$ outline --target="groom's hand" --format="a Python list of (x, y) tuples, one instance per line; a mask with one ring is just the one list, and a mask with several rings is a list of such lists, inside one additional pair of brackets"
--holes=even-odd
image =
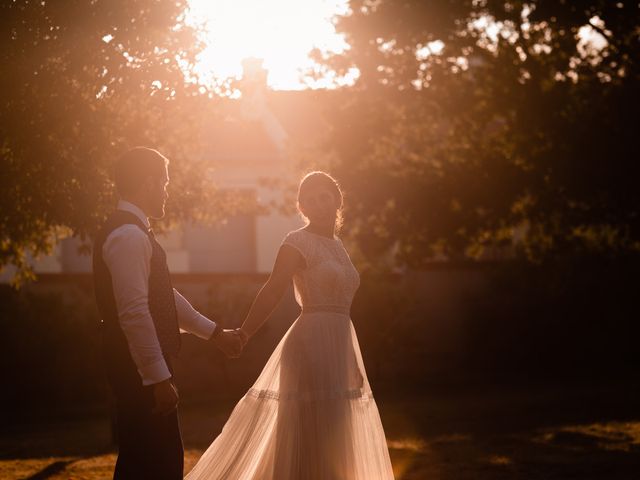
[(177, 390), (170, 380), (172, 379), (168, 379), (153, 385), (153, 393), (155, 402), (155, 406), (152, 412), (153, 414), (167, 415), (176, 409), (178, 402), (178, 395)]
[(228, 357), (233, 358), (237, 358), (241, 355), (243, 347), (242, 340), (235, 330), (229, 329), (224, 329), (212, 340), (218, 348)]

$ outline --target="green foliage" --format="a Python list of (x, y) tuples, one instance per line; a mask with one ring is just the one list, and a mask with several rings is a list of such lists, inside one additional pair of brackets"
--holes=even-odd
[(170, 220), (191, 217), (215, 218), (221, 211), (221, 203), (207, 173), (208, 164), (196, 154), (205, 127), (215, 113), (215, 100), (200, 86), (185, 81), (182, 65), (192, 64), (200, 46), (193, 30), (180, 24), (186, 2), (161, 2), (150, 0), (95, 2), (80, 1), (40, 2), (22, 0), (0, 2), (0, 60), (2, 67), (0, 78), (0, 235), (0, 266), (11, 262), (28, 271), (25, 252), (39, 254), (48, 252), (56, 236), (68, 230), (83, 237), (93, 232), (114, 204), (114, 191), (110, 181), (111, 167), (117, 156), (133, 145), (146, 145), (158, 148), (171, 159)]
[(338, 92), (326, 111), (333, 129), (323, 146), (328, 165), (348, 191), (346, 226), (371, 261), (395, 247), (397, 261), (416, 268), (435, 258), (478, 258), (491, 251), (514, 253), (536, 260), (569, 252), (592, 251), (614, 253), (640, 248), (640, 210), (636, 113), (640, 107), (638, 83), (640, 7), (633, 2), (459, 1), (380, 0), (351, 2), (351, 15), (341, 18), (338, 25), (352, 48), (341, 55), (323, 59), (327, 66), (343, 71), (356, 66), (361, 74), (355, 86)]

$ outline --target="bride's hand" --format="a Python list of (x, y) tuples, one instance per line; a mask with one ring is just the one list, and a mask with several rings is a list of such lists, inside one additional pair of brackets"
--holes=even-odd
[(239, 334), (238, 334), (236, 330), (228, 329), (223, 329), (213, 340), (217, 347), (228, 357), (233, 358), (237, 358), (241, 355), (244, 345)]
[(249, 338), (248, 334), (241, 329), (243, 328), (238, 328), (234, 331), (236, 331), (240, 338), (242, 342), (242, 347), (244, 348), (248, 342)]

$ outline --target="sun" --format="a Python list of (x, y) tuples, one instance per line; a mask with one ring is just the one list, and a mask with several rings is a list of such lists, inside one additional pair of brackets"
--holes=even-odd
[(331, 74), (319, 80), (302, 82), (302, 72), (314, 68), (314, 63), (308, 56), (314, 47), (327, 52), (340, 53), (349, 48), (343, 37), (337, 33), (332, 19), (337, 15), (345, 15), (348, 11), (348, 0), (189, 0), (184, 22), (199, 29), (206, 47), (199, 55), (193, 72), (201, 83), (214, 84), (217, 79), (238, 78), (242, 73), (241, 61), (247, 58), (259, 58), (263, 60), (263, 66), (268, 72), (268, 83), (271, 88), (285, 90), (328, 87), (353, 82), (356, 71), (340, 79)]

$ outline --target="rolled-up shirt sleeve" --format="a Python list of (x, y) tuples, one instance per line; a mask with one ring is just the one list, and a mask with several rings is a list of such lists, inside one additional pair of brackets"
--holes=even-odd
[(215, 330), (216, 328), (216, 323), (199, 313), (178, 291), (173, 289), (179, 325), (182, 332), (190, 333), (204, 339), (209, 339)]
[(123, 225), (112, 232), (104, 243), (103, 250), (103, 258), (111, 274), (113, 290), (121, 328), (127, 340), (132, 358), (142, 379), (143, 385), (155, 384), (170, 378), (171, 374), (164, 359), (153, 321), (149, 310), (148, 293), (148, 285), (152, 247), (147, 235), (135, 225)]

